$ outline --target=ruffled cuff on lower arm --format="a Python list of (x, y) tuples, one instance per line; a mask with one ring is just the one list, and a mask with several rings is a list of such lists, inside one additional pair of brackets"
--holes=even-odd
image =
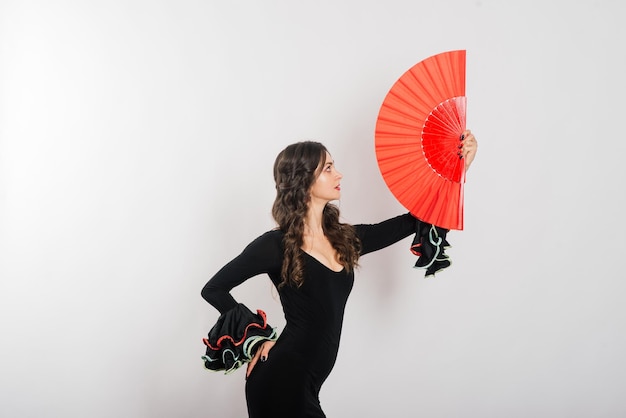
[(411, 247), (411, 252), (419, 257), (414, 267), (426, 269), (425, 277), (433, 276), (438, 272), (450, 266), (451, 261), (444, 251), (451, 246), (446, 239), (448, 230), (418, 220), (416, 226), (416, 234)]
[(278, 338), (276, 330), (267, 324), (266, 313), (259, 309), (255, 315), (243, 303), (238, 305), (221, 315), (208, 334), (208, 338), (204, 338), (203, 341), (207, 348), (206, 353), (202, 358), (207, 369), (215, 371), (224, 370), (226, 374), (230, 373), (251, 360), (256, 350), (263, 341), (270, 340), (274, 341)]

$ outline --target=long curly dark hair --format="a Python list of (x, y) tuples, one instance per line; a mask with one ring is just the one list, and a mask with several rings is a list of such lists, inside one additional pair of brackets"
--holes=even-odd
[[(279, 288), (287, 284), (299, 287), (303, 282), (303, 265), (302, 252), (304, 228), (304, 223), (310, 200), (310, 190), (321, 171), (325, 161), (327, 149), (322, 143), (311, 141), (304, 141), (290, 145), (280, 152), (275, 161), (274, 168), (274, 176), (277, 194), (272, 209), (272, 214), (280, 229), (285, 234), (283, 239), (284, 249), (284, 258), (281, 273), (281, 281)], [(338, 260), (348, 272), (357, 266), (361, 245), (353, 226), (339, 222), (340, 215), (338, 206), (328, 203), (323, 210), (323, 230), (325, 235), (338, 254)]]

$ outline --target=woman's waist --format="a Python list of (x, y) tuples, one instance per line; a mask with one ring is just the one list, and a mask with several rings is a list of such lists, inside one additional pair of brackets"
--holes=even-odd
[(322, 342), (318, 339), (304, 339), (292, 334), (288, 332), (283, 332), (269, 354), (270, 357), (280, 356), (284, 360), (292, 363), (293, 367), (300, 368), (312, 377), (315, 382), (320, 385), (327, 377), (331, 371), (336, 361), (339, 347), (338, 342), (334, 343)]
[(321, 356), (326, 356), (330, 353), (336, 353), (339, 347), (341, 330), (319, 330), (309, 329), (292, 326), (288, 324), (279, 337), (279, 342), (300, 353), (304, 353), (308, 355)]

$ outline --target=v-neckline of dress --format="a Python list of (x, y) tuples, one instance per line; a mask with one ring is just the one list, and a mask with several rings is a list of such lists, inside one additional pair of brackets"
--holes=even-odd
[(300, 250), (309, 257), (314, 260), (323, 267), (331, 272), (335, 273), (336, 274), (343, 273), (345, 269), (346, 268), (342, 266), (342, 268), (338, 271), (334, 270), (317, 258), (306, 251), (302, 249)]

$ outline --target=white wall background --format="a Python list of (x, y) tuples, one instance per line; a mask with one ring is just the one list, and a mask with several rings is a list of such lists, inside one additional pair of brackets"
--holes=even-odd
[[(198, 294), (207, 279), (255, 237), (274, 226), (269, 213), (274, 194), (271, 169), (275, 155), (289, 142), (313, 138), (326, 143), (344, 174), (341, 208), (347, 222), (375, 222), (405, 211), (387, 191), (376, 166), (373, 145), (374, 124), (384, 96), (398, 77), (421, 59), (450, 49), (467, 49), (468, 122), (481, 146), (466, 187), (466, 231), (451, 233), (453, 267), (431, 280), (424, 280), (407, 248), (411, 239), (364, 258), (347, 310), (338, 362), (320, 396), (328, 417), (625, 417), (626, 335), (624, 252), (626, 189), (624, 185), (626, 66), (626, 5), (618, 0), (542, 1), (248, 1), (4, 1), (0, 5), (0, 415), (8, 417), (245, 417), (243, 370), (229, 377), (202, 369), (203, 337), (218, 315)], [(281, 309), (267, 279), (258, 277), (235, 289), (236, 298), (252, 307), (266, 309), (274, 325), (283, 326)]]

